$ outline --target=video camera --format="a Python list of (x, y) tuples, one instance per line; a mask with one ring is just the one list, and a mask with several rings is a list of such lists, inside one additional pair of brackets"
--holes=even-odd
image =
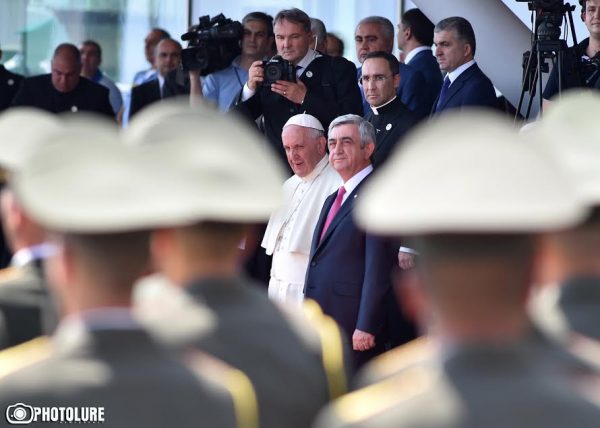
[(188, 47), (182, 51), (182, 64), (184, 71), (199, 70), (202, 76), (228, 67), (234, 59), (241, 53), (240, 42), (243, 36), (243, 25), (239, 22), (226, 18), (222, 13), (210, 19), (209, 15), (201, 16), (198, 25), (193, 26), (190, 30), (181, 36), (181, 40), (188, 41)]
[(565, 14), (568, 8), (565, 4), (563, 0), (515, 0), (518, 2), (527, 2), (529, 10), (536, 12), (536, 34), (538, 40), (557, 40), (560, 38), (562, 25)]
[(278, 80), (282, 80), (292, 82), (296, 82), (296, 77), (295, 66), (290, 62), (284, 59), (280, 55), (276, 55), (267, 61), (263, 61), (264, 78), (262, 86), (270, 86)]

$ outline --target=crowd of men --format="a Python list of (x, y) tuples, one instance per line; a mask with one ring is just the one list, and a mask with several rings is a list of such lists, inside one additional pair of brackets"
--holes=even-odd
[[(123, 98), (115, 84), (101, 71), (102, 47), (95, 40), (60, 44), (53, 52), (50, 74), (25, 78), (0, 69), (0, 165), (5, 181), (0, 200), (0, 212), (6, 245), (12, 253), (10, 266), (0, 271), (0, 410), (8, 423), (59, 422), (47, 408), (72, 408), (69, 422), (100, 422), (116, 427), (197, 426), (265, 428), (388, 427), (597, 427), (600, 420), (600, 249), (599, 237), (600, 137), (585, 131), (600, 107), (600, 95), (581, 90), (550, 104), (543, 118), (521, 133), (501, 113), (493, 84), (475, 62), (476, 36), (468, 19), (450, 16), (434, 24), (417, 8), (404, 12), (398, 25), (397, 43), (403, 52), (402, 61), (393, 55), (394, 24), (383, 16), (367, 16), (355, 25), (355, 46), (360, 68), (340, 55), (344, 44), (319, 20), (298, 9), (284, 9), (274, 16), (252, 11), (242, 19), (241, 54), (226, 68), (203, 77), (197, 69), (180, 79), (182, 46), (163, 29), (153, 29), (144, 40), (149, 69), (137, 72), (131, 96)], [(600, 0), (582, 1), (582, 16), (591, 35), (565, 61), (594, 58), (600, 46)], [(293, 65), (294, 77), (266, 85), (263, 61), (276, 54)], [(549, 99), (562, 81), (569, 88), (581, 86), (567, 65), (560, 79), (554, 69), (543, 97)]]

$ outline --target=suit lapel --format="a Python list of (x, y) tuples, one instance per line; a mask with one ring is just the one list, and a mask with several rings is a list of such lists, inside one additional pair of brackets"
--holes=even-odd
[[(336, 216), (334, 217), (321, 241), (317, 243), (317, 251), (327, 241), (334, 231), (344, 218), (350, 214), (353, 208), (355, 198), (358, 196), (358, 192), (362, 184), (369, 177), (366, 177), (354, 190), (353, 192), (349, 194), (346, 200), (342, 205)], [(322, 231), (322, 227), (318, 231)], [(336, 195), (334, 193), (334, 200)], [(327, 214), (329, 211), (327, 209)]]
[(321, 234), (328, 214), (335, 199), (337, 195), (337, 192), (329, 196), (325, 201), (318, 220), (315, 230), (313, 234), (311, 246), (311, 255), (315, 255), (314, 254), (319, 244)]
[(464, 85), (467, 80), (476, 72), (477, 67), (476, 63), (459, 75), (459, 76), (449, 87), (446, 93), (445, 99), (442, 105), (437, 110), (441, 109), (447, 105), (454, 95), (456, 95)]

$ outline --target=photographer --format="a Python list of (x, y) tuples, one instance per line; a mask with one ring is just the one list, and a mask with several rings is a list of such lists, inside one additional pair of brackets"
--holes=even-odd
[(355, 65), (342, 57), (330, 57), (319, 53), (310, 48), (312, 37), (310, 19), (306, 13), (298, 9), (281, 10), (274, 19), (274, 32), (278, 52), (282, 59), (288, 61), (294, 66), (297, 81), (278, 80), (269, 86), (264, 86), (265, 79), (262, 61), (255, 61), (250, 68), (248, 80), (242, 91), (241, 102), (234, 109), (251, 120), (256, 120), (260, 115), (264, 115), (264, 125), (266, 137), (283, 162), (287, 163), (281, 139), (282, 127), (290, 117), (303, 112), (313, 115), (327, 128), (330, 122), (337, 116), (348, 113), (362, 114), (362, 102), (356, 79)]
[(224, 112), (230, 109), (248, 78), (248, 70), (255, 61), (263, 60), (268, 54), (273, 38), (272, 17), (262, 12), (251, 12), (243, 18), (242, 23), (244, 30), (243, 37), (240, 43), (241, 49), (241, 55), (235, 58), (228, 68), (209, 74), (201, 82), (199, 70), (190, 71), (191, 93), (191, 101), (193, 106), (195, 98), (202, 97), (218, 105), (219, 110)]
[(565, 57), (562, 62), (562, 88), (559, 88), (558, 66), (555, 65), (550, 75), (543, 94), (543, 108), (548, 107), (552, 98), (562, 90), (577, 87), (597, 87), (597, 77), (591, 79), (596, 73), (598, 68), (589, 63), (595, 58), (600, 50), (600, 0), (579, 0), (582, 7), (581, 18), (584, 22), (589, 32), (589, 36), (576, 46), (571, 48), (566, 52)]

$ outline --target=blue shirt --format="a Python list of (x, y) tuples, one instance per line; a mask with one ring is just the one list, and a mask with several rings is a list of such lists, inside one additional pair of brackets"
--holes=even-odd
[(203, 96), (217, 104), (221, 112), (226, 112), (231, 108), (238, 96), (244, 85), (248, 79), (248, 71), (239, 66), (240, 56), (232, 61), (230, 66), (222, 70), (210, 74), (205, 77), (203, 81)]

